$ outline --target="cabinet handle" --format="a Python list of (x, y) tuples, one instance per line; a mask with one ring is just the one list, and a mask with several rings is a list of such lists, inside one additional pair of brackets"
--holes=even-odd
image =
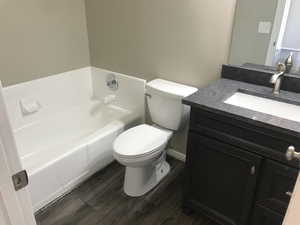
[(300, 154), (298, 151), (297, 153), (294, 146), (289, 146), (286, 153), (286, 157), (288, 161), (290, 161), (294, 159), (298, 159), (300, 162)]
[(292, 192), (287, 191), (286, 194), (287, 195), (290, 197), (292, 196)]
[(255, 175), (256, 171), (256, 167), (254, 166), (252, 166), (251, 169), (251, 175)]

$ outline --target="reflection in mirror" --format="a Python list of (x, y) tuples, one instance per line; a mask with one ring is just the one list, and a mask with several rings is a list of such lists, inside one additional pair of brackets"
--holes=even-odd
[(229, 64), (244, 65), (251, 67), (256, 67), (260, 69), (267, 69), (276, 70), (276, 67), (279, 62), (285, 62), (289, 56), (293, 58), (293, 65), (290, 72), (293, 73), (300, 73), (300, 0), (250, 0), (238, 0), (232, 37), (231, 52), (230, 51)]

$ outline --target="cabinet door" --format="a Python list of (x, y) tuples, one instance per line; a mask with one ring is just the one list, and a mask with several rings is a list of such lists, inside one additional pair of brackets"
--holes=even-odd
[(283, 216), (267, 208), (265, 208), (262, 206), (256, 206), (254, 210), (253, 218), (251, 224), (252, 225), (282, 225), (283, 220)]
[(286, 212), (294, 187), (298, 174), (298, 170), (278, 163), (271, 160), (266, 160), (262, 167), (262, 174), (260, 183), (258, 189), (258, 193), (256, 199), (256, 203), (265, 207), (284, 216)]
[(238, 225), (244, 225), (248, 223), (249, 216), (252, 206), (258, 171), (260, 166), (261, 157), (250, 153), (235, 147), (195, 133), (190, 132), (189, 137), (187, 159), (187, 165), (188, 182), (185, 197), (185, 203), (215, 220), (223, 224)]

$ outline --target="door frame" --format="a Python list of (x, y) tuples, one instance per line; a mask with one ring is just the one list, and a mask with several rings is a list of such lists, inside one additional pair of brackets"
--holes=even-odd
[[(0, 149), (4, 162), (6, 162), (7, 172), (10, 177), (15, 174), (23, 170), (20, 158), (17, 149), (16, 143), (13, 132), (12, 127), (10, 123), (6, 105), (5, 103), (1, 81), (0, 82), (0, 145), (1, 143)], [(17, 206), (20, 210), (19, 214), (23, 215), (14, 215), (21, 217), (24, 222), (24, 225), (37, 225), (35, 220), (31, 201), (28, 189), (26, 187), (17, 191), (13, 190), (12, 194), (17, 198), (16, 202)], [(15, 214), (18, 214), (17, 210)]]
[(274, 19), (272, 31), (269, 43), (269, 45), (266, 57), (265, 65), (272, 66), (274, 57), (277, 49), (280, 49), (283, 39), (286, 27), (288, 17), (290, 10), (291, 4), (291, 0), (278, 0), (276, 11)]
[(299, 173), (297, 181), (295, 185), (295, 186), (291, 200), (287, 211), (285, 217), (283, 224), (284, 225), (293, 225), (298, 224), (297, 221), (299, 222), (300, 220), (299, 211), (300, 213), (300, 173)]

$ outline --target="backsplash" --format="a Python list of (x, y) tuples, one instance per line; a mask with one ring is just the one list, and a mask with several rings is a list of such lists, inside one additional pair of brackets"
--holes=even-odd
[[(221, 77), (223, 78), (240, 81), (269, 87), (273, 87), (273, 85), (269, 82), (271, 77), (274, 73), (273, 71), (261, 70), (259, 69), (249, 68), (241, 66), (227, 65), (223, 65), (222, 70)], [(300, 93), (300, 75), (286, 74), (283, 81), (281, 88), (283, 90), (299, 93)]]

